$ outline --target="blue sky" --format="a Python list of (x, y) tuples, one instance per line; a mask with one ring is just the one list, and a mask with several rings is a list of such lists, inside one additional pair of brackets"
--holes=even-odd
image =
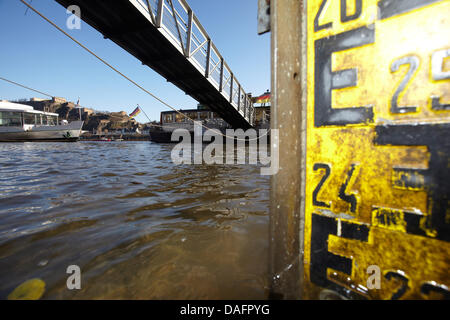
[[(70, 101), (76, 101), (80, 96), (80, 104), (85, 107), (108, 111), (124, 111), (131, 113), (138, 103), (152, 120), (159, 120), (159, 113), (167, 108), (123, 79), (86, 52), (33, 12), (29, 10), (25, 16), (26, 7), (18, 0), (0, 0), (0, 76), (53, 95), (67, 98)], [(187, 0), (190, 6), (208, 33), (244, 89), (256, 96), (270, 88), (270, 34), (257, 35), (257, 0)], [(74, 37), (107, 61), (147, 89), (178, 109), (195, 108), (197, 102), (149, 68), (144, 66), (135, 58), (109, 40), (105, 40), (101, 34), (83, 22), (81, 30), (69, 30), (65, 27), (68, 16), (65, 9), (53, 0), (33, 0), (32, 5)], [(0, 81), (0, 98), (9, 100), (34, 97), (39, 97), (39, 94)], [(141, 122), (147, 122), (147, 118), (142, 114), (136, 118)]]

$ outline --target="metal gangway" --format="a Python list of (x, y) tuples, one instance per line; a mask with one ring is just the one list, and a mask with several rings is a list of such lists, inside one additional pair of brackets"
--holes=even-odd
[(216, 112), (233, 127), (246, 129), (254, 125), (254, 110), (252, 105), (251, 96), (247, 94), (203, 27), (185, 0), (55, 0), (66, 8), (73, 4), (81, 8), (81, 19), (103, 34), (104, 38), (108, 38), (141, 61), (143, 65), (147, 65), (200, 103), (209, 107)]

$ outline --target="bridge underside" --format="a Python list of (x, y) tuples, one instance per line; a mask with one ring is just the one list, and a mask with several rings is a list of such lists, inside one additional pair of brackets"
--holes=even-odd
[(218, 114), (233, 127), (246, 129), (252, 126), (245, 118), (213, 84), (174, 46), (129, 0), (104, 1), (100, 0), (55, 0), (66, 8), (73, 4), (81, 7), (81, 19), (87, 23), (128, 52), (169, 81), (199, 102), (209, 107)]

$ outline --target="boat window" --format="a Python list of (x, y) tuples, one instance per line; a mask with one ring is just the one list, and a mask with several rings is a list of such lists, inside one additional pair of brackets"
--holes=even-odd
[(172, 118), (172, 114), (169, 114), (165, 115), (165, 122), (167, 123), (171, 123), (173, 121)]
[(0, 112), (0, 126), (22, 126), (22, 120), (21, 113), (15, 112)]
[(209, 114), (209, 113), (207, 110), (206, 112), (204, 111), (200, 112), (199, 113), (200, 119), (203, 120), (207, 119)]
[(36, 115), (31, 113), (24, 113), (24, 123), (30, 125), (35, 125), (36, 123)]
[(176, 116), (176, 122), (184, 122), (185, 117), (181, 114), (177, 113)]
[(190, 119), (197, 120), (197, 112), (190, 112), (186, 115), (188, 115)]
[(57, 117), (55, 116), (47, 115), (46, 117), (47, 119), (47, 123), (45, 124), (49, 125), (53, 125), (52, 126), (57, 124)]

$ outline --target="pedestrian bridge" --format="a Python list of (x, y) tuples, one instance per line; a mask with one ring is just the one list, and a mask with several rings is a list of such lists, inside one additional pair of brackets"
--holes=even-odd
[(143, 65), (147, 65), (200, 103), (208, 106), (226, 121), (235, 128), (241, 128), (246, 129), (254, 125), (254, 111), (251, 100), (201, 24), (185, 0), (55, 0), (66, 8), (73, 4), (80, 7), (82, 20), (87, 23), (141, 61)]

